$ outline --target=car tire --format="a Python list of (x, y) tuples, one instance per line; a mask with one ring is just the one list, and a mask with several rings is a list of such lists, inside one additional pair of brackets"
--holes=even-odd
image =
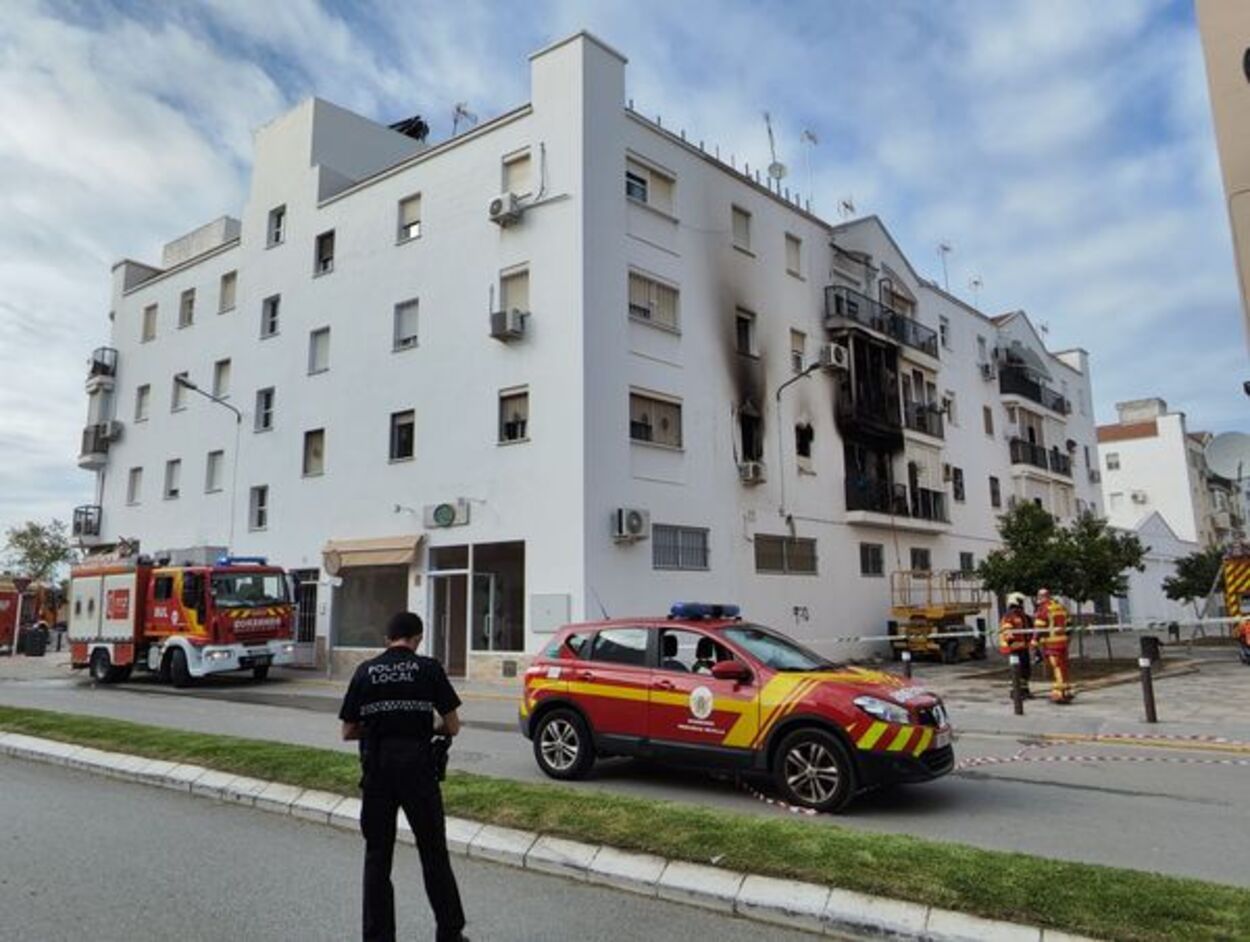
[(541, 717), (533, 732), (533, 752), (540, 769), (549, 777), (559, 780), (573, 780), (585, 777), (593, 764), (595, 757), (589, 729), (582, 717), (576, 712), (566, 709), (555, 709)]
[(253, 679), (258, 682), (264, 682), (269, 676), (270, 665), (266, 664), (253, 667), (252, 672)]
[(98, 648), (92, 653), (89, 663), (89, 670), (91, 678), (96, 684), (105, 684), (112, 683), (114, 679), (112, 664), (108, 651), (102, 648)]
[(183, 688), (190, 686), (192, 679), (189, 669), (185, 652), (180, 648), (174, 648), (169, 657), (169, 674), (174, 687)]
[(788, 804), (833, 814), (845, 807), (855, 791), (854, 770), (846, 749), (837, 737), (822, 729), (810, 727), (799, 729), (785, 736), (778, 747), (773, 770), (775, 784), (780, 795)]

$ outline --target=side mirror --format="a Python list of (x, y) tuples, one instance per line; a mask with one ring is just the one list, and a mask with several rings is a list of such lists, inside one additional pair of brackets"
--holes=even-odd
[(717, 679), (734, 681), (740, 683), (749, 681), (753, 675), (747, 665), (738, 660), (718, 661), (712, 668), (712, 676)]

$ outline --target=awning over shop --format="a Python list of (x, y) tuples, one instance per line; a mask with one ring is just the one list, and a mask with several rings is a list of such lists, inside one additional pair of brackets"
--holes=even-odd
[(365, 539), (351, 539), (329, 540), (322, 551), (325, 570), (331, 575), (336, 575), (344, 568), (372, 566), (407, 565), (413, 564), (424, 534), (407, 535)]

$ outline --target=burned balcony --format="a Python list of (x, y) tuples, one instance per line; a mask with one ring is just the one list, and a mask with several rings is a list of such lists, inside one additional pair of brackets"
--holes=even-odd
[(903, 404), (903, 416), (904, 426), (910, 430), (938, 438), (944, 438), (944, 425), (941, 411), (931, 405), (906, 400)]
[(852, 289), (842, 286), (828, 286), (825, 290), (825, 327), (831, 330), (852, 325), (856, 325), (869, 329), (922, 352), (936, 359), (939, 355), (938, 333), (933, 330)]
[(845, 484), (845, 493), (848, 522), (852, 524), (880, 526), (884, 522), (867, 515), (890, 516), (890, 526), (914, 532), (942, 532), (950, 522), (946, 493), (887, 481), (848, 477)]
[(885, 481), (873, 480), (858, 480), (847, 477), (845, 488), (847, 511), (863, 511), (894, 516), (909, 516), (909, 508), (906, 486)]
[(1018, 366), (1004, 365), (999, 369), (999, 380), (1000, 392), (1005, 395), (1017, 395), (1025, 398), (1061, 415), (1067, 415), (1070, 411), (1070, 405), (1062, 395), (1046, 386), (1036, 379), (1026, 370)]
[(83, 505), (75, 508), (73, 512), (71, 529), (72, 537), (82, 545), (92, 545), (98, 542), (101, 536), (102, 508), (98, 505)]
[(916, 519), (942, 523), (949, 523), (949, 518), (945, 493), (924, 488), (915, 487), (911, 489), (910, 500), (911, 516)]

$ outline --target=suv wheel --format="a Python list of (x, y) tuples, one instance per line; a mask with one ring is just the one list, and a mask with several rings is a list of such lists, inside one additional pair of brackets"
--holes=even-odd
[(775, 782), (780, 794), (788, 803), (822, 812), (836, 812), (845, 806), (853, 793), (853, 772), (850, 760), (843, 746), (835, 736), (821, 729), (809, 728), (798, 730), (786, 736), (778, 748), (774, 769)]
[(594, 762), (594, 755), (586, 722), (576, 712), (564, 709), (556, 709), (542, 717), (533, 735), (533, 747), (536, 760), (540, 768), (546, 775), (559, 780), (571, 780), (584, 777)]

